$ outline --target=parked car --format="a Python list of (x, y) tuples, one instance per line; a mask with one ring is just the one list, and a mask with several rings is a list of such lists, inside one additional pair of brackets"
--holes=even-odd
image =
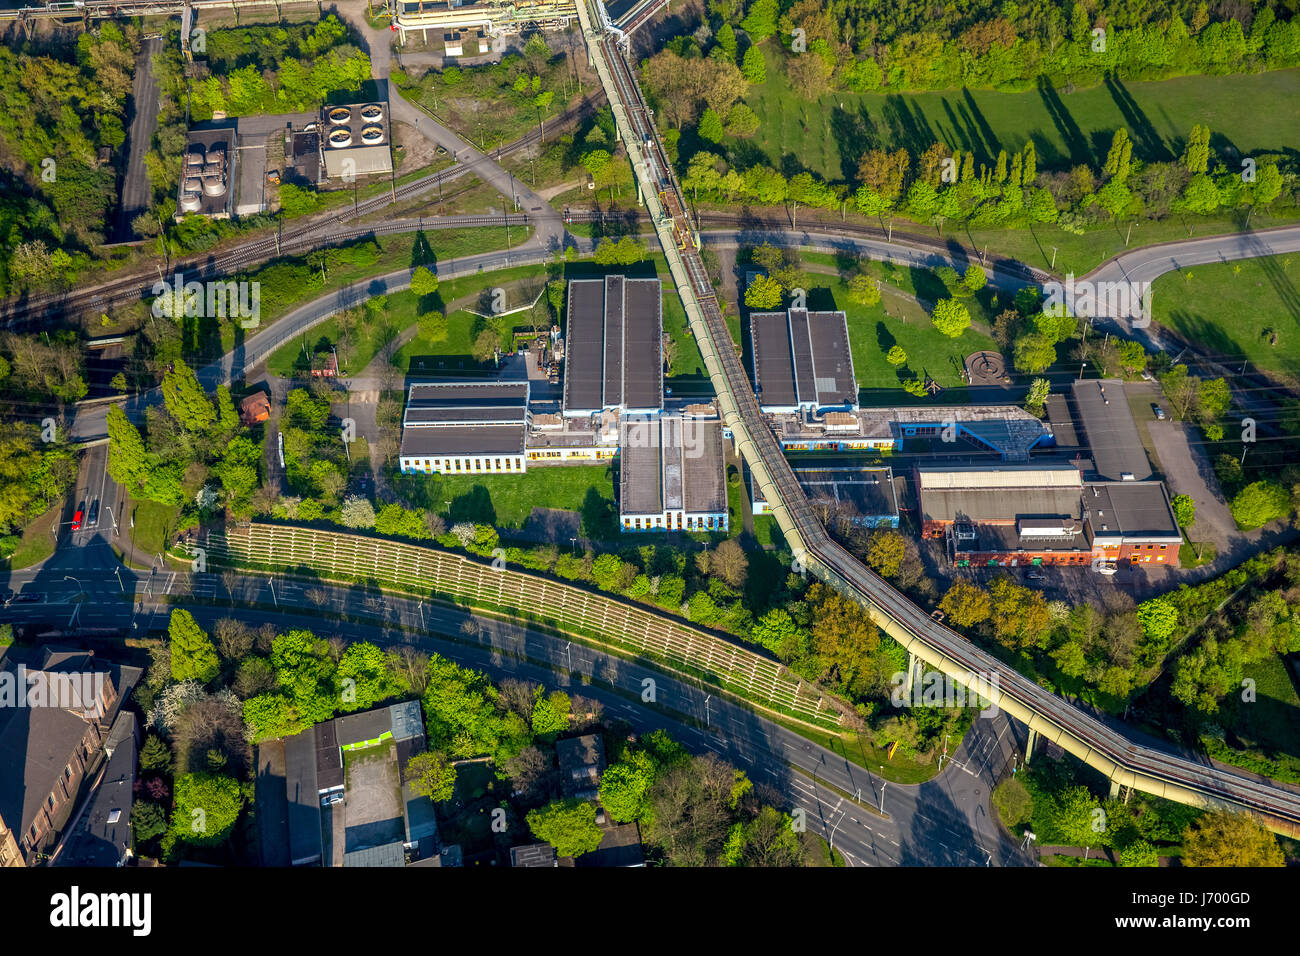
[(97, 500), (91, 504), (86, 523), (88, 528), (96, 528), (99, 514), (99, 501)]
[(1162, 407), (1158, 404), (1153, 403), (1152, 408), (1154, 414), (1157, 420), (1165, 420), (1165, 413)]
[(84, 512), (84, 502), (77, 509), (73, 519), (71, 528), (73, 532), (80, 530), (83, 522)]

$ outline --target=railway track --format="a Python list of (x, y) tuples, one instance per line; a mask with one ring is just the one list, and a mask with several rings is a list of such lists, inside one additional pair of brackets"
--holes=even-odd
[[(837, 544), (817, 519), (770, 428), (762, 418), (758, 402), (733, 343), (686, 217), (686, 205), (640, 90), (614, 38), (608, 35), (592, 41), (600, 45), (629, 124), (647, 155), (647, 176), (659, 189), (665, 215), (673, 219), (673, 234), (727, 389), (757, 455), (779, 492), (780, 507), (793, 525), (810, 560), (850, 590), (862, 603), (874, 608), (920, 642), (972, 676), (983, 676), (1026, 712), (1043, 719), (1049, 728), (1073, 736), (1084, 748), (1116, 766), (1116, 774), (1174, 785), (1171, 794), (1195, 793), (1207, 802), (1245, 807), (1263, 815), (1273, 828), (1300, 835), (1300, 794), (1130, 741), (1124, 734), (1078, 709), (1006, 666), (930, 616)], [(664, 163), (659, 178), (651, 176), (657, 163)]]
[[(460, 163), (396, 187), (389, 192), (354, 203), (353, 207), (297, 222), (275, 234), (251, 238), (219, 253), (188, 256), (173, 263), (171, 273), (186, 273), (196, 280), (229, 275), (287, 254), (300, 254), (369, 235), (392, 234), (404, 231), (388, 223), (342, 229), (345, 222), (378, 213), (395, 203), (417, 198), (470, 173), (469, 167)], [(146, 298), (159, 276), (158, 272), (127, 275), (91, 288), (12, 299), (0, 306), (0, 318), (12, 329), (57, 313), (103, 311), (114, 305)], [(601, 97), (592, 97), (558, 115), (552, 124), (568, 125), (595, 111)], [(540, 141), (540, 130), (533, 131), (490, 154), (498, 159), (518, 153)], [(479, 225), (505, 225), (504, 217), (458, 217), (457, 227), (474, 228), (473, 219), (485, 220)], [(447, 228), (431, 218), (421, 228)], [(518, 217), (510, 216), (510, 225), (515, 225)]]

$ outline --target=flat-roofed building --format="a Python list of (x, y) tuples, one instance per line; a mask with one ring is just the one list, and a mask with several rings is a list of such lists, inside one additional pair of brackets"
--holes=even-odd
[(1121, 379), (1075, 381), (1071, 387), (1071, 397), (1078, 423), (1082, 427), (1083, 437), (1089, 450), (1093, 467), (1088, 477), (1109, 481), (1143, 481), (1153, 474), (1144, 448)]
[(1067, 461), (1028, 466), (984, 465), (918, 467), (914, 473), (923, 536), (942, 537), (954, 523), (1013, 527), (1023, 518), (1081, 518), (1082, 477), (1078, 469)]
[(663, 410), (662, 286), (657, 278), (635, 279), (613, 274), (602, 279), (576, 280), (569, 282), (564, 366), (563, 409), (564, 416), (591, 416), (607, 410), (649, 415)]
[(623, 418), (619, 488), (621, 528), (625, 531), (665, 530), (726, 531), (729, 527), (724, 467), (724, 450), (721, 422), (716, 419), (676, 415)]
[(408, 474), (464, 474), (497, 473), (516, 474), (526, 471), (525, 441), (529, 423), (528, 382), (459, 382), (414, 383), (409, 390), (399, 459), (401, 471)]
[(1091, 482), (1086, 485), (1083, 496), (1084, 509), (1094, 552), (1108, 561), (1126, 560), (1134, 564), (1153, 563), (1178, 566), (1182, 537), (1164, 483), (1157, 481), (1122, 481), (1118, 482)]
[(755, 387), (762, 411), (770, 413), (795, 412), (803, 410), (850, 410), (857, 407), (858, 393), (854, 373), (844, 312), (813, 312), (791, 309), (783, 313), (755, 313), (750, 315), (750, 327)]
[[(862, 467), (794, 467), (793, 471), (803, 490), (815, 504), (835, 509), (852, 523), (868, 527), (899, 527), (899, 508), (892, 470), (889, 466), (866, 466)], [(753, 484), (751, 500), (753, 515), (769, 514), (767, 499), (757, 484)]]

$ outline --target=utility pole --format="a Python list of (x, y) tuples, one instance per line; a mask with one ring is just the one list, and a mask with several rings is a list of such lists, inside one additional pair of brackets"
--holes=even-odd
[(1054, 270), (1055, 260), (1057, 253), (1057, 247), (1054, 246), (1052, 255), (1050, 268)]

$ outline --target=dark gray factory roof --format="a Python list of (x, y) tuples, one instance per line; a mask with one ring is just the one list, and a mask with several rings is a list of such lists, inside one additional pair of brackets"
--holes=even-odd
[(804, 405), (835, 407), (856, 405), (857, 393), (844, 312), (813, 312), (792, 309), (785, 313), (758, 313), (750, 316), (750, 325), (756, 389), (762, 406), (776, 408)]
[(662, 289), (658, 279), (631, 279), (613, 274), (602, 279), (576, 280), (569, 283), (564, 371), (564, 409), (571, 413), (593, 413), (607, 407), (647, 411), (662, 409)]
[(954, 521), (960, 516), (978, 522), (1001, 521), (1010, 522), (1025, 516), (1064, 516), (1079, 517), (1081, 513), (1080, 493), (1078, 488), (988, 488), (920, 489), (920, 508), (922, 519), (928, 521)]
[(1071, 387), (1073, 403), (1098, 476), (1113, 481), (1122, 480), (1126, 472), (1139, 482), (1151, 476), (1151, 468), (1126, 396), (1123, 381), (1113, 379), (1077, 381)]
[(525, 440), (525, 425), (521, 424), (508, 426), (478, 426), (454, 427), (450, 426), (426, 427), (415, 426), (404, 428), (400, 455), (404, 457), (429, 457), (445, 455), (454, 456), (482, 454), (523, 454)]
[(871, 468), (795, 469), (795, 475), (801, 486), (810, 497), (828, 499), (847, 505), (860, 515), (874, 517), (899, 514), (891, 468)]
[(620, 451), (620, 512), (626, 515), (660, 514), (665, 511), (684, 511), (688, 513), (716, 513), (726, 508), (723, 442), (720, 423), (715, 419), (700, 419), (673, 415), (655, 418), (625, 420)]
[(1138, 537), (1180, 538), (1180, 533), (1163, 483), (1156, 481), (1093, 482), (1085, 486), (1084, 500), (1093, 534), (1103, 536), (1120, 534), (1126, 539)]

